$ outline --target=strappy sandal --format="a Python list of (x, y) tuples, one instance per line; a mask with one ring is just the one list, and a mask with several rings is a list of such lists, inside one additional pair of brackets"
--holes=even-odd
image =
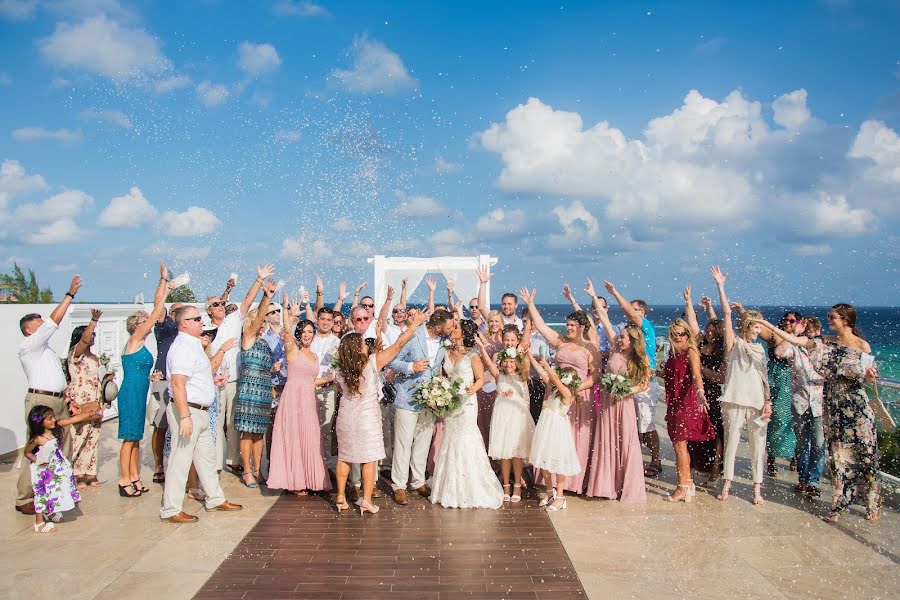
[[(141, 491), (136, 488), (132, 482), (127, 485), (118, 485), (120, 497), (135, 498), (141, 496)], [(131, 489), (131, 492), (127, 491)]]
[(556, 491), (553, 487), (544, 497), (539, 503), (539, 506), (543, 507), (554, 501), (556, 498)]
[(509, 502), (511, 501), (510, 490), (510, 484), (507, 483), (502, 485), (504, 493), (503, 498), (503, 502)]
[[(245, 472), (242, 476), (242, 480), (244, 484), (247, 488), (258, 488), (259, 486), (258, 482), (255, 479), (253, 472)], [(250, 482), (247, 481), (247, 477), (254, 478), (254, 480)]]
[(258, 483), (263, 485), (267, 482), (265, 479), (261, 477), (261, 474), (259, 470), (253, 470), (252, 473), (254, 478)]
[(727, 501), (729, 497), (731, 484), (732, 482), (729, 480), (723, 480), (722, 486), (720, 491), (716, 498), (721, 501)]
[(153, 474), (152, 482), (155, 483), (164, 483), (165, 481), (165, 475), (163, 471), (158, 471)]
[(40, 524), (35, 523), (33, 526), (34, 533), (52, 533), (55, 531), (55, 527), (54, 523), (46, 521)]
[(523, 487), (519, 484), (514, 484), (513, 487), (514, 492), (517, 488), (519, 491), (519, 493), (513, 493), (511, 497), (510, 496), (510, 501), (514, 503), (517, 503), (521, 501), (521, 487)]
[(139, 479), (137, 480), (133, 480), (132, 483), (133, 487), (143, 494), (149, 493), (152, 490), (143, 485), (142, 481)]
[(762, 496), (761, 489), (761, 484), (754, 484), (753, 489), (753, 493), (752, 504), (756, 506), (760, 506), (766, 503)]

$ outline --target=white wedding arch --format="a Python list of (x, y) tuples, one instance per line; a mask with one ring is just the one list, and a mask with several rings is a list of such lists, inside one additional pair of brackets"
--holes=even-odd
[[(432, 273), (443, 275), (446, 279), (454, 281), (454, 291), (457, 297), (466, 302), (477, 295), (480, 282), (477, 275), (477, 269), (482, 266), (492, 267), (497, 264), (498, 258), (487, 255), (464, 257), (450, 256), (423, 258), (417, 257), (387, 257), (383, 255), (377, 255), (367, 260), (374, 268), (373, 285), (377, 312), (385, 300), (387, 285), (393, 286), (395, 293), (395, 300), (399, 298), (402, 280), (407, 279), (407, 293), (410, 298), (426, 275)], [(435, 300), (436, 304), (445, 304), (445, 295), (438, 289)], [(488, 282), (487, 297), (490, 298), (490, 282)]]

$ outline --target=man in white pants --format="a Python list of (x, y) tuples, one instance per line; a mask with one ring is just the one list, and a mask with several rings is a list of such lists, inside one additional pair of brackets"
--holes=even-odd
[(174, 311), (173, 317), (179, 332), (168, 352), (166, 366), (169, 377), (171, 401), (167, 410), (168, 427), (172, 435), (172, 443), (167, 465), (167, 471), (160, 515), (161, 520), (176, 523), (194, 523), (199, 519), (182, 511), (185, 487), (190, 467), (194, 464), (202, 487), (206, 494), (205, 505), (207, 511), (239, 511), (243, 506), (227, 502), (218, 479), (216, 453), (212, 435), (214, 425), (209, 422), (209, 409), (216, 396), (210, 361), (203, 349), (199, 338), (202, 331), (202, 317), (194, 306), (184, 306)]

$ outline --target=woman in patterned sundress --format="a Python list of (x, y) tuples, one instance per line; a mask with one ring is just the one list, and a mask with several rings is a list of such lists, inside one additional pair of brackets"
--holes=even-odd
[(243, 465), (243, 482), (248, 487), (258, 487), (259, 472), (264, 445), (264, 436), (272, 422), (272, 374), (273, 358), (271, 350), (262, 335), (266, 325), (265, 319), (271, 299), (276, 289), (275, 281), (268, 280), (263, 286), (264, 295), (258, 309), (249, 312), (242, 333), (240, 361), (241, 366), (237, 386), (234, 415), (234, 429), (240, 433), (240, 452)]

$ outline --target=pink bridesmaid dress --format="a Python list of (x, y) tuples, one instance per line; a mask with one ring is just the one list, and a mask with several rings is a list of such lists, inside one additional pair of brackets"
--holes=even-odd
[[(565, 490), (580, 494), (584, 491), (591, 452), (595, 415), (593, 395), (593, 387), (581, 390), (580, 397), (577, 403), (572, 405), (568, 412), (577, 452), (582, 469), (578, 475), (566, 477)], [(561, 368), (570, 367), (576, 370), (580, 379), (585, 380), (589, 374), (591, 358), (588, 352), (564, 343), (557, 351), (555, 358), (556, 365)], [(552, 386), (548, 386), (548, 394), (552, 392)]]
[[(645, 503), (646, 497), (641, 450), (636, 423), (635, 404), (632, 396), (617, 398), (608, 394), (602, 388), (597, 391), (598, 409), (595, 426), (587, 495), (601, 498), (618, 499), (623, 503), (634, 504)], [(616, 353), (609, 358), (607, 372), (627, 375), (627, 361), (622, 354)]]
[(324, 458), (324, 450), (315, 387), (315, 379), (318, 373), (318, 364), (301, 353), (287, 364), (287, 381), (281, 396), (274, 421), (269, 473), (267, 486), (272, 489), (324, 491), (330, 491), (332, 487)]

